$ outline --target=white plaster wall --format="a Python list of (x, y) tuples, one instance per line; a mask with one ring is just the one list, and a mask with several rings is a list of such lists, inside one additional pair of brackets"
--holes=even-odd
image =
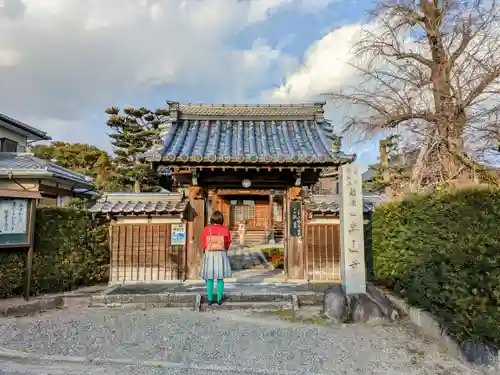
[(27, 137), (23, 135), (2, 127), (2, 123), (0, 121), (0, 138), (7, 138), (12, 140), (18, 143), (18, 152), (24, 152), (26, 151), (27, 141)]

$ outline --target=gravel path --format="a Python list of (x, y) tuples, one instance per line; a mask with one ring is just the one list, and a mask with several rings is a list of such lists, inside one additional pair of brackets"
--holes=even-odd
[[(362, 374), (405, 375), (409, 374), (464, 375), (473, 373), (458, 362), (439, 354), (436, 345), (422, 342), (403, 327), (396, 325), (359, 325), (331, 327), (286, 322), (272, 316), (256, 316), (238, 312), (223, 311), (204, 313), (171, 309), (154, 309), (147, 311), (114, 309), (102, 310), (81, 309), (46, 313), (34, 318), (0, 319), (0, 346), (5, 350), (16, 350), (17, 354), (26, 358), (9, 359), (8, 352), (0, 353), (0, 375), (59, 374), (75, 375), (134, 374), (210, 375), (221, 374)], [(87, 357), (98, 358), (100, 362), (88, 363)]]

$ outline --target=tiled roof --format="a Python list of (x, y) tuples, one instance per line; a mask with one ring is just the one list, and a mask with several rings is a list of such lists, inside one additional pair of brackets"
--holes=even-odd
[(99, 200), (94, 206), (90, 208), (90, 212), (104, 214), (108, 213), (117, 214), (128, 214), (132, 213), (139, 214), (179, 214), (183, 212), (187, 205), (187, 200), (184, 200), (182, 194), (172, 193), (109, 193)]
[(69, 181), (81, 187), (91, 188), (93, 186), (92, 179), (88, 177), (65, 168), (46, 160), (40, 159), (35, 157), (31, 154), (27, 153), (16, 153), (0, 152), (0, 177), (4, 176), (23, 177), (32, 177), (51, 178), (53, 177)]
[(201, 163), (209, 164), (216, 163), (232, 164), (325, 165), (340, 164), (353, 161), (356, 155), (347, 155), (340, 151), (340, 138), (335, 135), (333, 126), (322, 118), (323, 104), (276, 106), (242, 106), (180, 105), (176, 103), (170, 105), (170, 121), (163, 127), (161, 135), (164, 144), (159, 144), (144, 156), (153, 161), (164, 161), (172, 164)]
[[(306, 205), (307, 211), (311, 212), (322, 213), (338, 213), (340, 208), (340, 196), (336, 195), (313, 195), (310, 201)], [(369, 195), (371, 196), (363, 196), (363, 211), (366, 213), (372, 211), (374, 207), (378, 202), (380, 198), (377, 196)]]

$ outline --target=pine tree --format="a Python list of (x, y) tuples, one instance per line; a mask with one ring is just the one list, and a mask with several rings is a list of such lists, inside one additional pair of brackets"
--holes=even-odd
[(159, 125), (167, 120), (168, 110), (158, 109), (154, 112), (145, 108), (133, 109), (135, 108), (126, 108), (121, 112), (118, 107), (112, 107), (104, 111), (109, 115), (107, 124), (113, 132), (108, 134), (111, 139), (117, 167), (117, 171), (124, 183), (129, 186), (133, 186), (134, 192), (140, 192), (144, 190), (150, 190), (157, 185), (156, 176), (150, 165), (142, 160), (140, 156), (151, 148), (159, 136)]
[(36, 145), (30, 148), (30, 152), (36, 157), (47, 160), (81, 174), (92, 177), (97, 189), (101, 191), (118, 191), (123, 189), (116, 177), (114, 160), (107, 152), (91, 145), (78, 143), (70, 143), (58, 141), (54, 141), (47, 145)]

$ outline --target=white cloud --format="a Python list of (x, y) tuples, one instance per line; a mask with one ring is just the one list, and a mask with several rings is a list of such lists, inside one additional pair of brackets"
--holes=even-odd
[[(303, 63), (286, 77), (283, 84), (278, 88), (263, 93), (263, 100), (280, 103), (313, 101), (318, 100), (325, 101), (327, 97), (321, 97), (321, 94), (332, 92), (361, 80), (360, 71), (350, 65), (354, 60), (353, 48), (362, 36), (362, 31), (367, 29), (374, 30), (376, 25), (370, 24), (348, 24), (330, 31), (324, 37), (313, 44), (303, 57)], [(363, 169), (369, 164), (374, 162), (377, 157), (377, 151), (376, 142), (359, 138), (353, 134), (345, 134), (343, 150), (349, 153), (357, 153), (358, 161)], [(325, 117), (331, 121), (339, 134), (340, 134), (342, 117), (345, 113), (350, 112), (352, 108), (339, 109), (330, 102), (325, 106)]]
[(287, 77), (284, 84), (277, 89), (268, 92), (264, 95), (268, 100), (279, 101), (300, 101), (309, 100), (322, 94), (333, 90), (343, 86), (348, 83), (357, 75), (358, 71), (347, 63), (353, 60), (352, 47), (359, 39), (362, 29), (367, 27), (367, 25), (355, 24), (351, 24), (336, 29), (330, 32), (321, 39), (311, 46), (309, 50), (304, 57), (304, 63), (297, 70)]
[(304, 12), (316, 11), (332, 0), (108, 0), (5, 0), (5, 5), (0, 11), (0, 111), (23, 120), (32, 119), (32, 125), (43, 127), (56, 139), (60, 133), (61, 123), (71, 128), (79, 125), (84, 114), (99, 112), (123, 98), (128, 98), (161, 84), (173, 83), (203, 88), (215, 98), (221, 93), (242, 98), (249, 88), (257, 88), (271, 66), (289, 70), (294, 60), (258, 39), (249, 51), (237, 51), (230, 43), (231, 38), (249, 26), (266, 19), (274, 12), (284, 9), (293, 9)]

